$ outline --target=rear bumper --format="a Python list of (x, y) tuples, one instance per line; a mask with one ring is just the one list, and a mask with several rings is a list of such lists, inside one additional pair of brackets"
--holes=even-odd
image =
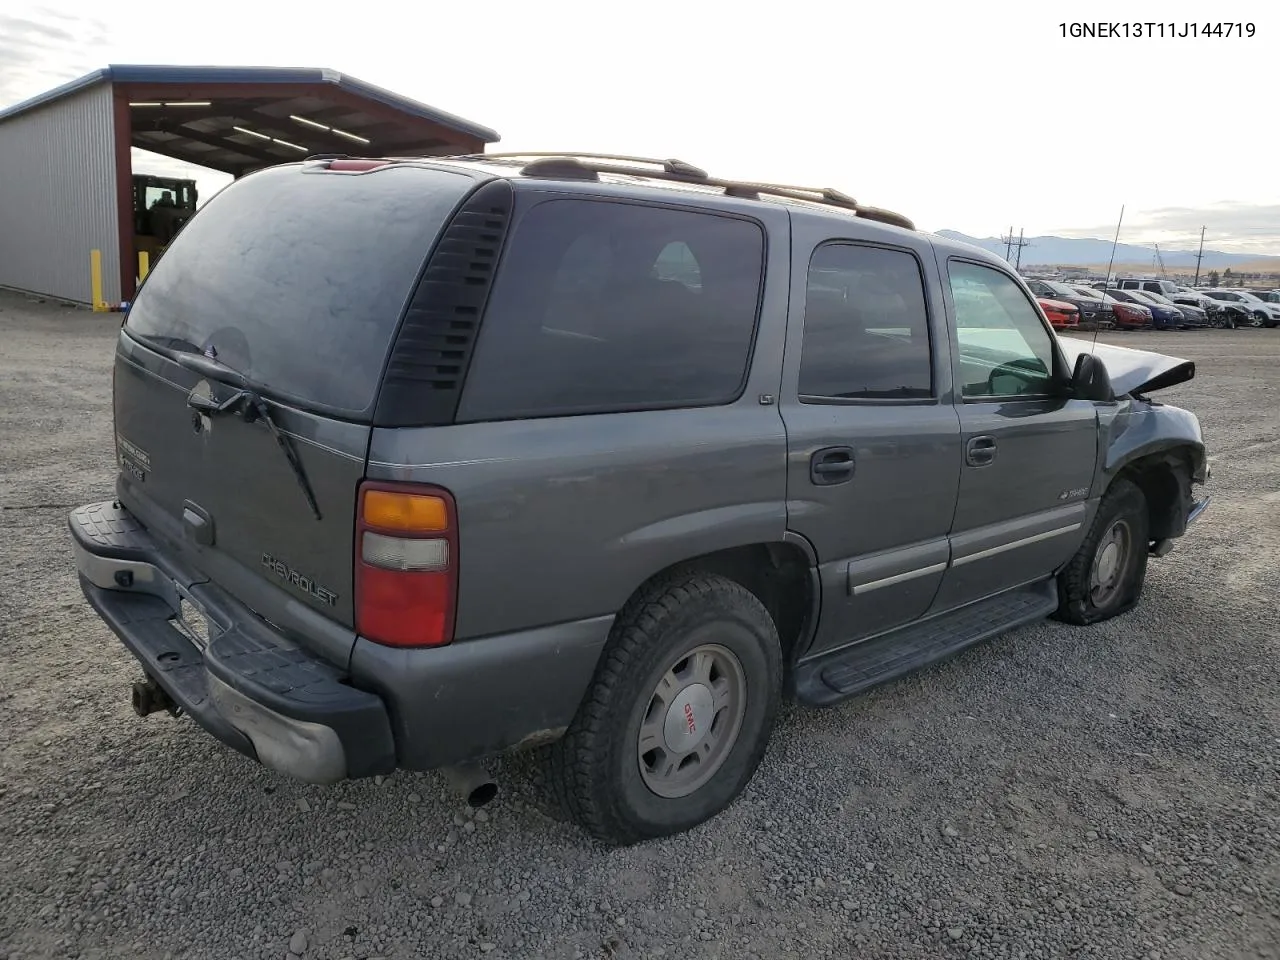
[[(388, 708), (377, 695), (351, 687), (338, 669), (303, 649), (215, 586), (180, 570), (125, 509), (109, 501), (80, 507), (72, 513), (69, 522), (81, 586), (89, 603), (153, 679), (196, 723), (225, 744), (279, 772), (307, 782), (326, 783), (390, 772), (397, 762)], [(184, 601), (201, 611), (208, 624), (208, 640), (185, 626), (179, 615)]]
[[(557, 739), (570, 723), (591, 680), (614, 620), (607, 616), (413, 651), (355, 639), (346, 671), (309, 652), (217, 586), (188, 572), (123, 508), (110, 501), (77, 508), (69, 521), (82, 588), (88, 601), (155, 682), (205, 730), (229, 746), (275, 770), (304, 781), (326, 782), (390, 772), (397, 767), (427, 771)], [(199, 606), (209, 623), (209, 639), (203, 649), (181, 625), (183, 601)]]

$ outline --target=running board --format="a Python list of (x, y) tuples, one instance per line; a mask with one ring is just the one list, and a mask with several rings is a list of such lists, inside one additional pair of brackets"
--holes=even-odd
[(829, 705), (957, 654), (969, 647), (1023, 625), (1043, 619), (1057, 610), (1058, 596), (1056, 581), (1051, 579), (1003, 593), (819, 656), (797, 665), (795, 674), (796, 696), (801, 703), (812, 706)]

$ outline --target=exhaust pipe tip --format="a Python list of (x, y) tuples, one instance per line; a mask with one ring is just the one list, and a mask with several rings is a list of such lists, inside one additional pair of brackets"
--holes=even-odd
[(474, 810), (484, 806), (493, 800), (497, 796), (498, 788), (495, 782), (489, 781), (478, 786), (467, 795), (467, 802)]
[(498, 790), (496, 782), (483, 768), (476, 764), (464, 764), (444, 768), (442, 772), (452, 789), (466, 800), (470, 808), (477, 809), (486, 805), (496, 797)]

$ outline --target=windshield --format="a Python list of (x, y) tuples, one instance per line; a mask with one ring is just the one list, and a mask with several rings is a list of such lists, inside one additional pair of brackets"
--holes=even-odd
[(1103, 295), (1097, 291), (1087, 287), (1075, 287), (1071, 289), (1078, 295), (1092, 300), (1103, 301)]
[(467, 174), (405, 166), (361, 174), (329, 173), (288, 165), (252, 174), (224, 189), (193, 217), (145, 281), (127, 316), (125, 331), (171, 349), (199, 352), (235, 370), (264, 391), (358, 418), (372, 407), (391, 340), (424, 261), (442, 227), (474, 181)]
[(1256, 296), (1247, 292), (1241, 292), (1239, 295), (1241, 299), (1251, 302), (1256, 302), (1261, 303), (1262, 301)]

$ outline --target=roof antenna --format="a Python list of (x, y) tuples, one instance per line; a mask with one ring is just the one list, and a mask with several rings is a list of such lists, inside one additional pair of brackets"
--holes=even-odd
[[(1111, 252), (1103, 287), (1103, 294), (1104, 302), (1109, 295), (1108, 291), (1112, 278), (1112, 270), (1124, 213), (1124, 205), (1122, 205)], [(1091, 353), (1096, 353), (1096, 343), (1100, 327), (1100, 323), (1095, 326), (1093, 340), (1091, 346)]]

